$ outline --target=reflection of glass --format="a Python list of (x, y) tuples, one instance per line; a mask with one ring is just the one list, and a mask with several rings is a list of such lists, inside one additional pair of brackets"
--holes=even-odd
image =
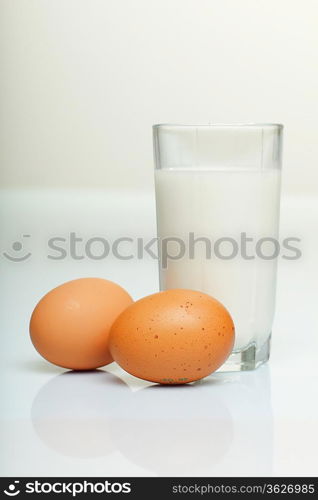
[(81, 458), (93, 458), (119, 451), (131, 462), (149, 472), (161, 475), (179, 476), (200, 475), (270, 475), (272, 459), (272, 419), (270, 403), (269, 373), (267, 367), (251, 373), (216, 374), (195, 384), (179, 387), (165, 387), (154, 385), (133, 392), (127, 385), (118, 378), (106, 372), (76, 373), (68, 372), (54, 378), (41, 388), (32, 405), (32, 419), (35, 430), (42, 441), (52, 449), (63, 455)]
[(221, 369), (230, 371), (252, 369), (268, 360), (270, 337), (274, 313), (276, 278), (277, 248), (280, 190), (282, 126), (277, 124), (215, 125), (197, 126), (163, 124), (154, 126), (155, 177), (158, 236), (162, 242), (160, 264), (160, 289), (185, 288), (206, 292), (221, 301), (231, 313), (235, 324), (236, 336), (233, 353)]
[(202, 382), (203, 384), (213, 380), (221, 379), (225, 383), (216, 387), (222, 394), (223, 400), (230, 412), (234, 425), (234, 436), (231, 449), (222, 462), (213, 471), (214, 475), (241, 476), (271, 476), (273, 463), (273, 418), (271, 404), (270, 371), (268, 366), (264, 366), (255, 371), (226, 374), (218, 373)]

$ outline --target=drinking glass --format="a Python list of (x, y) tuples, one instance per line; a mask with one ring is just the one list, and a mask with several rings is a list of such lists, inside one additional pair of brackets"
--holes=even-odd
[(270, 341), (274, 315), (277, 261), (280, 251), (278, 238), (283, 125), (277, 124), (261, 124), (184, 125), (162, 124), (153, 126), (157, 223), (159, 243), (159, 270), (161, 290), (176, 288), (190, 289), (205, 292), (222, 302), (233, 318), (236, 333), (234, 350), (221, 369), (227, 371), (252, 370), (269, 359)]

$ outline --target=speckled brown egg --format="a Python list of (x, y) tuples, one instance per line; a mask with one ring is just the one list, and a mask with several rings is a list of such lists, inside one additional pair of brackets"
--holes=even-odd
[(174, 289), (157, 293), (141, 299), (128, 307), (116, 320), (111, 329), (109, 340), (109, 348), (113, 357), (122, 368), (134, 376), (147, 380), (163, 384), (181, 384), (195, 381), (212, 373), (223, 364), (231, 352), (234, 342), (234, 325), (230, 314), (220, 302), (208, 295), (197, 291), (182, 289)]

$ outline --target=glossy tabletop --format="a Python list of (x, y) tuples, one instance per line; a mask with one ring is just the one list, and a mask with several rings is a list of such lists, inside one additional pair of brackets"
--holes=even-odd
[[(124, 236), (149, 239), (155, 236), (154, 194), (140, 192), (7, 190), (1, 192), (1, 284), (1, 383), (0, 388), (1, 474), (15, 476), (241, 476), (317, 475), (318, 459), (318, 391), (317, 251), (318, 203), (310, 198), (283, 198), (281, 222), (281, 237), (293, 236), (301, 238), (302, 258), (296, 261), (279, 260), (277, 303), (270, 362), (253, 372), (216, 373), (198, 383), (182, 386), (160, 386), (137, 379), (124, 372), (114, 363), (96, 371), (77, 373), (61, 369), (44, 361), (33, 348), (28, 335), (29, 317), (37, 301), (50, 289), (67, 280), (87, 276), (99, 276), (118, 282), (136, 299), (158, 290), (157, 261), (148, 255), (128, 260), (119, 260), (111, 257), (101, 260), (92, 259), (85, 255), (85, 242), (95, 236), (112, 240)], [(48, 240), (53, 237), (64, 237), (67, 256), (61, 260), (49, 259)], [(83, 240), (78, 242), (78, 259), (71, 255), (70, 245), (71, 232)]]

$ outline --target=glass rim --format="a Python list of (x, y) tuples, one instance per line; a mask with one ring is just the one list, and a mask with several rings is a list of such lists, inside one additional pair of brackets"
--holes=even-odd
[(165, 123), (159, 123), (152, 125), (153, 129), (157, 129), (166, 127), (173, 128), (209, 128), (213, 129), (220, 128), (242, 128), (246, 127), (255, 128), (263, 128), (265, 127), (270, 128), (270, 127), (279, 129), (283, 129), (284, 125), (280, 123), (266, 123), (248, 122), (246, 123), (215, 123), (199, 124)]

